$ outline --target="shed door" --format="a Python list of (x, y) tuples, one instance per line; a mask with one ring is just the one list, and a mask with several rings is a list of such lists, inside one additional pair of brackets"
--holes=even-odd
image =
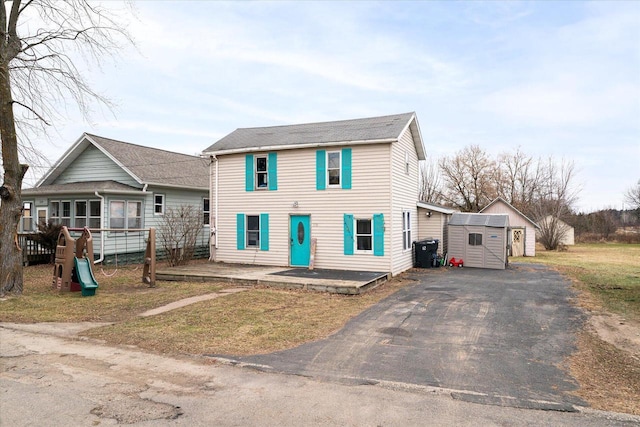
[(472, 267), (485, 268), (485, 227), (477, 226), (470, 226), (465, 227), (466, 233), (466, 238), (464, 243), (466, 244), (466, 256), (463, 261), (465, 267)]
[(517, 257), (524, 256), (525, 244), (525, 228), (512, 228), (511, 231), (512, 235), (511, 236), (511, 240), (512, 244), (511, 248), (511, 255)]

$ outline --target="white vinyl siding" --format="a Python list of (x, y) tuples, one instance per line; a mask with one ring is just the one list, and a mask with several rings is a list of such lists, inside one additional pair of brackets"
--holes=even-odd
[(410, 230), (418, 229), (416, 203), (419, 199), (419, 175), (418, 158), (410, 128), (407, 128), (396, 143), (391, 145), (391, 156), (390, 160), (391, 176), (391, 190), (393, 197), (391, 201), (392, 211), (392, 216), (386, 221), (390, 221), (387, 231), (390, 235), (393, 264), (392, 273), (395, 275), (413, 266), (413, 252), (404, 249), (403, 217), (406, 211), (410, 212)]
[[(278, 191), (245, 191), (245, 154), (218, 156), (218, 174), (225, 179), (218, 187), (218, 247), (215, 260), (226, 262), (289, 266), (289, 215), (310, 215), (312, 236), (317, 239), (315, 262), (316, 268), (380, 271), (391, 271), (389, 238), (390, 226), (386, 226), (384, 256), (356, 253), (351, 256), (344, 256), (344, 232), (343, 215), (347, 212), (357, 218), (370, 218), (373, 213), (384, 214), (385, 222), (390, 216), (390, 144), (352, 146), (352, 188), (347, 191), (316, 191), (316, 149), (285, 150), (278, 152)], [(255, 248), (236, 250), (236, 213), (257, 212), (269, 213), (269, 251), (261, 251)], [(211, 210), (215, 212), (215, 196), (212, 191)], [(327, 146), (327, 152), (338, 151), (342, 148)], [(251, 250), (251, 258), (246, 257)], [(375, 187), (375, 194), (370, 190)]]
[(418, 219), (418, 229), (416, 238), (413, 240), (438, 239), (439, 241), (438, 250), (443, 256), (447, 251), (447, 223), (450, 216), (439, 212), (431, 211), (431, 216), (427, 216), (428, 209), (419, 208), (417, 211)]

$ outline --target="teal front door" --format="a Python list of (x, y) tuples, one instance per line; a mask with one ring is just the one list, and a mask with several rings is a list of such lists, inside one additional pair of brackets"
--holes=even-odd
[(309, 266), (310, 256), (310, 242), (311, 238), (310, 233), (310, 215), (292, 215), (290, 218), (290, 260), (291, 266), (305, 267)]

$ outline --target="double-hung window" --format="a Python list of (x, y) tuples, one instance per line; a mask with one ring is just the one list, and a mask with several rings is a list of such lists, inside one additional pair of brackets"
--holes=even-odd
[(32, 202), (23, 202), (22, 220), (23, 222), (22, 227), (23, 231), (33, 231), (33, 217)]
[(74, 227), (79, 228), (84, 228), (87, 224), (87, 201), (75, 201), (75, 214)]
[(203, 216), (203, 225), (210, 225), (210, 203), (209, 198), (203, 198), (203, 210), (202, 208)]
[(340, 186), (341, 182), (341, 151), (328, 151), (327, 154), (327, 182), (329, 187)]
[(246, 215), (246, 247), (260, 247), (260, 217), (257, 215)]
[(97, 229), (101, 228), (101, 202), (98, 200), (90, 200), (89, 203), (89, 227), (93, 229)]
[(267, 156), (255, 156), (255, 175), (256, 189), (268, 189), (268, 169), (267, 164), (268, 166)]
[(155, 194), (154, 197), (154, 215), (163, 215), (165, 211), (165, 198), (164, 194)]
[(410, 211), (403, 211), (403, 229), (402, 233), (403, 239), (403, 250), (409, 250), (412, 248), (411, 231), (411, 218)]
[(371, 219), (356, 219), (356, 252), (363, 252), (367, 253), (371, 251), (373, 246), (373, 242), (372, 223)]
[(51, 213), (50, 217), (52, 223), (57, 224), (63, 225), (69, 227), (71, 218), (71, 201), (51, 201)]

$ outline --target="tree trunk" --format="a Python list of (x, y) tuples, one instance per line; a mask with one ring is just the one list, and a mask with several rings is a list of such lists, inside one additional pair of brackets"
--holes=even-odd
[(18, 226), (22, 212), (21, 187), (23, 178), (27, 169), (27, 165), (21, 165), (19, 161), (17, 138), (13, 110), (13, 103), (10, 80), (6, 58), (0, 61), (0, 127), (4, 173), (4, 180), (0, 194), (0, 295), (7, 293), (21, 294), (23, 290), (23, 273), (22, 254), (17, 237)]

